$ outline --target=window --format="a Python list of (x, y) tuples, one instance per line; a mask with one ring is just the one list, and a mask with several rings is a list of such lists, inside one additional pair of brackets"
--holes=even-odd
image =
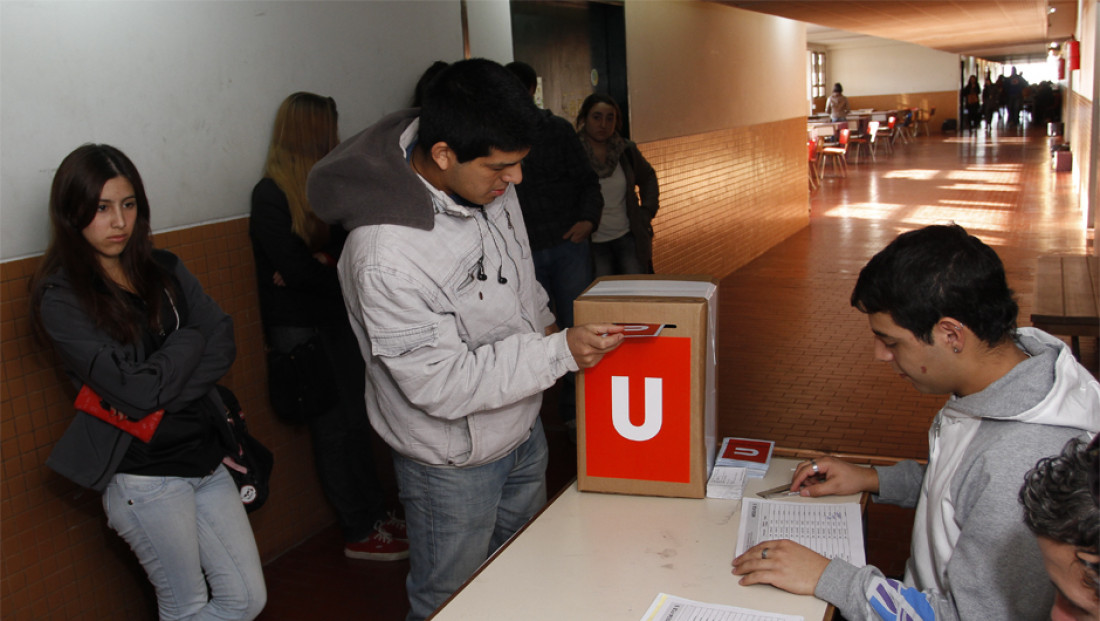
[(825, 76), (825, 52), (810, 51), (810, 96), (813, 98), (823, 97), (826, 95)]

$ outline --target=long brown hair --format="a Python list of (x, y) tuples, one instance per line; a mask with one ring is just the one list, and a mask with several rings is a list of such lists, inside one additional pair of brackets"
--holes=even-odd
[[(119, 342), (134, 343), (140, 337), (143, 319), (152, 328), (158, 328), (164, 290), (173, 288), (170, 275), (153, 259), (148, 199), (140, 175), (131, 160), (117, 148), (102, 144), (84, 144), (65, 157), (53, 178), (49, 201), (51, 242), (31, 282), (33, 321), (39, 338), (46, 335), (41, 322), (41, 300), (45, 290), (45, 279), (60, 270), (64, 271), (82, 306), (98, 326)], [(137, 295), (146, 303), (146, 317), (136, 317), (126, 301), (126, 293), (104, 271), (94, 249), (82, 233), (95, 217), (102, 190), (107, 181), (122, 176), (132, 185), (137, 206), (137, 216), (129, 239), (119, 258), (121, 267)]]
[(263, 176), (272, 179), (286, 196), (292, 220), (292, 230), (313, 250), (318, 250), (328, 241), (328, 226), (313, 213), (306, 195), (306, 182), (309, 171), (315, 164), (338, 144), (336, 104), (333, 99), (306, 92), (296, 92), (286, 98), (281, 104), (277, 113)]

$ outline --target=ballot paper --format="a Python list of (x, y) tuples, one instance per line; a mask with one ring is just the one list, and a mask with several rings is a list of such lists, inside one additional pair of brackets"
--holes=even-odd
[(641, 621), (804, 621), (804, 617), (800, 616), (766, 612), (730, 606), (703, 603), (661, 593), (656, 598), (643, 617)]
[(742, 502), (740, 527), (735, 555), (739, 556), (760, 542), (779, 539), (789, 539), (809, 548), (829, 559), (838, 558), (858, 567), (866, 565), (860, 509), (859, 503), (846, 503), (832, 504), (746, 498)]
[(747, 470), (739, 467), (715, 466), (708, 481), (706, 494), (707, 498), (717, 498), (735, 500), (740, 500), (743, 495), (745, 485)]

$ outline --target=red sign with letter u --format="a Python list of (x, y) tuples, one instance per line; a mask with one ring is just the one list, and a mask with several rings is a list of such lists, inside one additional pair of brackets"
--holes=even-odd
[(685, 483), (690, 482), (691, 380), (691, 339), (684, 337), (628, 339), (623, 345), (603, 358), (600, 363), (584, 372), (584, 394), (586, 466), (588, 476)]

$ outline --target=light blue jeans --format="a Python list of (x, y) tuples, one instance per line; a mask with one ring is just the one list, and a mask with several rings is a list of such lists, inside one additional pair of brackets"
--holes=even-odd
[(160, 620), (252, 620), (260, 613), (266, 602), (266, 591), (261, 564), (252, 530), (236, 486), (223, 465), (219, 465), (212, 475), (195, 478), (115, 474), (101, 498), (110, 525), (130, 546), (145, 569), (156, 591)]
[(401, 500), (405, 510), (410, 549), (410, 571), (406, 583), (411, 608), (406, 620), (417, 621), (425, 619), (471, 576), (486, 559), (545, 505), (547, 497), (545, 472), (548, 460), (548, 451), (541, 421), (536, 419), (529, 439), (503, 458), (490, 464), (468, 468), (424, 465), (394, 453), (395, 472)]

